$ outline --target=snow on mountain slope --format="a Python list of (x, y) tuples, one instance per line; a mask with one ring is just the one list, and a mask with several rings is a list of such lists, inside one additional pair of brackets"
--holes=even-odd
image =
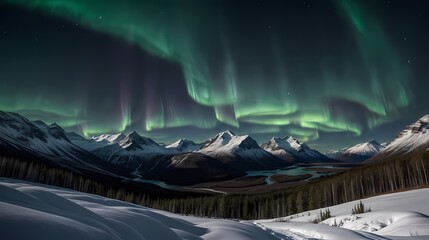
[(77, 146), (90, 152), (98, 148), (103, 147), (109, 144), (109, 142), (105, 141), (101, 141), (97, 142), (90, 139), (87, 139), (78, 134), (74, 132), (67, 132), (66, 135), (69, 140), (74, 144)]
[(345, 150), (343, 149), (341, 150), (331, 150), (324, 153), (324, 155), (332, 159), (336, 159), (342, 155), (342, 150)]
[(384, 149), (385, 147), (374, 140), (371, 140), (371, 141), (363, 143), (358, 144), (354, 146), (337, 151), (331, 152), (327, 154), (330, 157), (338, 160), (351, 161), (362, 161), (368, 159)]
[(126, 137), (123, 133), (113, 134), (103, 134), (99, 136), (95, 137), (90, 138), (92, 139), (87, 139), (78, 134), (74, 132), (68, 132), (66, 134), (69, 140), (74, 144), (86, 150), (91, 152), (98, 148), (105, 147), (105, 146), (117, 143), (122, 140)]
[[(318, 215), (321, 209), (304, 212), (279, 219), (265, 220), (259, 220), (255, 221), (256, 224), (275, 233), (298, 237), (302, 237), (301, 239), (368, 239), (429, 239), (429, 209), (427, 206), (427, 197), (429, 194), (429, 188), (404, 192), (388, 194), (361, 200), (366, 207), (371, 207), (372, 211), (361, 214), (351, 215), (351, 210), (360, 201), (354, 201), (334, 206), (329, 207), (332, 217), (318, 224), (311, 223)], [(332, 226), (336, 224), (342, 226)]]
[(63, 129), (56, 124), (47, 125), (41, 121), (36, 121), (32, 122), (18, 114), (5, 112), (0, 112), (0, 137), (13, 144), (45, 154), (59, 157), (63, 156), (72, 159), (76, 159), (75, 152), (83, 151), (71, 143), (67, 137)]
[(429, 151), (429, 113), (418, 120), (418, 121), (405, 127), (405, 129), (400, 132), (394, 140), (381, 151), (369, 160), (373, 160), (387, 157), (397, 155), (409, 154), (415, 151)]
[(236, 168), (242, 168), (249, 167), (253, 168), (264, 167), (280, 167), (281, 165), (285, 166), (284, 162), (266, 151), (259, 146), (256, 141), (247, 135), (239, 136), (228, 130), (217, 134), (214, 138), (213, 138), (204, 143), (200, 150), (198, 152), (221, 160), (225, 162), (229, 161), (230, 159), (234, 159), (234, 164)]
[(256, 141), (247, 135), (242, 136), (238, 136), (229, 130), (219, 133), (213, 138), (204, 143), (199, 152), (210, 156), (229, 155), (234, 155), (246, 158), (257, 159), (257, 158), (270, 157), (269, 153), (260, 148)]
[(219, 133), (213, 138), (204, 143), (199, 152), (209, 155), (214, 155), (231, 154), (240, 156), (248, 158), (269, 157), (270, 155), (269, 153), (260, 148), (256, 141), (247, 135), (239, 136), (235, 134), (229, 130)]
[(111, 163), (116, 165), (120, 165), (125, 167), (134, 169), (140, 166), (142, 162), (154, 156), (159, 155), (169, 155), (174, 153), (173, 150), (164, 148), (151, 139), (143, 137), (134, 131), (120, 141), (94, 150), (93, 153), (99, 157)]
[(96, 142), (106, 141), (110, 143), (116, 143), (122, 140), (127, 136), (122, 133), (119, 133), (115, 134), (103, 134), (99, 136), (95, 137), (93, 137), (90, 139)]
[(125, 202), (59, 188), (52, 187), (9, 179), (0, 179), (0, 231), (2, 239), (26, 240), (31, 239), (56, 240), (93, 240), (97, 239), (110, 240), (177, 240), (186, 239), (190, 240), (205, 239), (210, 240), (223, 239), (246, 240), (256, 239), (273, 240), (278, 238), (250, 223), (242, 223), (235, 221), (216, 219), (208, 219), (184, 216), (147, 208)]
[(206, 142), (201, 148), (200, 152), (211, 154), (216, 153), (231, 153), (240, 152), (246, 150), (260, 149), (256, 142), (251, 138), (247, 135), (242, 136), (238, 136), (229, 130), (219, 133), (212, 139)]
[(134, 155), (132, 154), (143, 153), (166, 154), (170, 153), (172, 152), (167, 149), (166, 149), (158, 144), (154, 141), (152, 139), (140, 136), (137, 132), (134, 131), (118, 142), (118, 144), (124, 151), (124, 153)]
[(106, 171), (107, 167), (103, 161), (92, 154), (70, 142), (64, 130), (56, 124), (48, 125), (41, 121), (30, 121), (24, 117), (18, 114), (9, 112), (4, 112), (0, 111), (0, 146), (4, 152), (31, 159), (36, 158), (39, 160), (64, 167), (81, 172), (88, 171), (112, 175), (110, 171)]
[(365, 143), (358, 144), (352, 147), (348, 148), (345, 152), (350, 154), (367, 155), (373, 155), (383, 149), (383, 148), (377, 141), (373, 140), (370, 141)]
[(297, 140), (290, 136), (284, 138), (274, 137), (268, 142), (261, 145), (263, 149), (280, 158), (286, 161), (291, 162), (321, 162), (330, 161), (330, 159), (321, 153), (308, 147), (305, 143), (301, 143)]
[(202, 144), (198, 144), (190, 140), (184, 139), (179, 139), (179, 140), (173, 143), (166, 146), (166, 148), (170, 149), (175, 150), (178, 152), (184, 153), (185, 152), (190, 152), (197, 151), (201, 148)]

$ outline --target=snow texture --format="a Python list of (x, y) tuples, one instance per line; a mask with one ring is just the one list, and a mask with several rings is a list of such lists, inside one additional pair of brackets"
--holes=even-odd
[(401, 154), (405, 154), (410, 153), (414, 151), (429, 151), (429, 113), (418, 120), (418, 121), (412, 124), (408, 125), (405, 129), (401, 131), (398, 135), (384, 150), (379, 153), (385, 155)]
[[(429, 239), (429, 210), (427, 202), (427, 196), (429, 196), (429, 189), (419, 189), (410, 191), (390, 194), (364, 199), (362, 201), (367, 208), (370, 207), (372, 211), (361, 214), (352, 215), (351, 211), (360, 201), (354, 201), (330, 207), (329, 207), (332, 217), (318, 224), (311, 223), (318, 215), (321, 209), (309, 211), (278, 219), (264, 220), (258, 220), (254, 223), (265, 229), (268, 229), (278, 234), (294, 234), (305, 239), (400, 239), (408, 238), (415, 239)], [(300, 239), (296, 237), (291, 239)]]
[(166, 146), (167, 149), (172, 149), (182, 153), (187, 152), (192, 152), (197, 151), (201, 148), (201, 144), (197, 144), (194, 142), (190, 140), (184, 139), (179, 139), (179, 140), (173, 143)]
[(276, 237), (251, 223), (243, 223), (230, 220), (208, 219), (178, 215), (166, 212), (142, 207), (137, 205), (93, 195), (48, 186), (8, 179), (0, 179), (0, 229), (1, 239), (12, 240), (40, 239), (47, 240), (93, 240), (97, 239), (110, 240), (174, 240), (185, 239), (192, 240), (205, 239), (209, 240), (222, 239), (246, 240), (255, 239), (277, 239)]
[(283, 159), (291, 159), (295, 158), (299, 160), (302, 160), (311, 162), (315, 162), (319, 161), (328, 160), (326, 156), (315, 150), (310, 148), (304, 143), (299, 142), (298, 140), (290, 136), (283, 138), (275, 137), (271, 138), (269, 142), (262, 144), (262, 148), (268, 152)]
[[(218, 239), (250, 240), (291, 239), (414, 239), (429, 239), (429, 210), (426, 199), (429, 194), (429, 189), (422, 189), (374, 197), (362, 200), (366, 207), (372, 207), (372, 212), (361, 214), (351, 215), (351, 210), (359, 201), (355, 201), (330, 207), (332, 217), (318, 224), (311, 223), (320, 210), (305, 212), (279, 219), (248, 221), (241, 222), (232, 220), (201, 218), (179, 215), (102, 197), (44, 185), (3, 178), (0, 178), (0, 232), (3, 239), (22, 240), (26, 239), (63, 240), (91, 240), (96, 239), (117, 240), (186, 239), (190, 240), (203, 239), (213, 240)], [(331, 226), (335, 223), (342, 226)]]
[(248, 159), (252, 159), (258, 162), (258, 159), (266, 157), (267, 158), (271, 156), (270, 154), (261, 148), (259, 146), (251, 137), (247, 135), (239, 136), (235, 134), (229, 130), (219, 133), (212, 139), (207, 142), (202, 147), (198, 152), (211, 156), (234, 155)]
[(325, 154), (327, 155), (327, 156), (335, 159), (348, 160), (354, 160), (358, 159), (365, 160), (373, 156), (384, 149), (385, 148), (385, 144), (380, 144), (376, 141), (375, 140), (371, 140), (371, 141), (363, 143), (358, 144), (351, 147), (345, 148), (341, 150), (337, 151), (331, 151)]

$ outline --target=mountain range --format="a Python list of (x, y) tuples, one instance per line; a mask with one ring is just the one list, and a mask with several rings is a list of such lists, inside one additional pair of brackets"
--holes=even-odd
[(354, 146), (346, 148), (336, 151), (331, 151), (327, 153), (326, 154), (327, 157), (334, 159), (352, 162), (357, 162), (364, 161), (370, 158), (375, 155), (386, 147), (379, 143), (375, 140), (371, 140), (371, 141), (363, 143), (358, 144)]
[(309, 147), (305, 143), (301, 143), (297, 140), (290, 136), (284, 138), (274, 137), (268, 142), (261, 145), (262, 148), (268, 152), (288, 162), (293, 163), (305, 162), (309, 163), (326, 162), (333, 161), (323, 154)]
[(415, 122), (407, 126), (401, 131), (399, 133), (394, 140), (379, 152), (367, 161), (374, 161), (384, 159), (390, 157), (401, 156), (405, 156), (416, 152), (420, 152), (429, 151), (429, 114), (424, 116)]
[(274, 137), (264, 144), (258, 145), (256, 141), (247, 135), (237, 135), (229, 130), (219, 133), (201, 144), (185, 139), (181, 139), (173, 143), (163, 146), (149, 138), (141, 136), (136, 132), (112, 134), (105, 134), (87, 139), (74, 132), (66, 132), (56, 124), (48, 125), (41, 121), (31, 121), (16, 113), (0, 111), (0, 148), (2, 155), (10, 155), (21, 158), (28, 158), (67, 168), (80, 173), (108, 175), (116, 178), (137, 179), (141, 178), (159, 180), (177, 184), (191, 184), (201, 182), (231, 179), (246, 175), (246, 171), (276, 169), (287, 167), (293, 164), (353, 162), (372, 161), (398, 155), (410, 154), (416, 151), (428, 151), (429, 147), (428, 115), (409, 125), (388, 145), (380, 144), (374, 140), (337, 151), (329, 152), (325, 155), (313, 149), (290, 136), (282, 138)]

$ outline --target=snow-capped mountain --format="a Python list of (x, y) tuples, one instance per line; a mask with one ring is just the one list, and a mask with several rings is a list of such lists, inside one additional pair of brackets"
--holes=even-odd
[(77, 146), (90, 152), (98, 148), (108, 145), (108, 143), (107, 141), (97, 142), (90, 140), (92, 139), (87, 139), (78, 134), (74, 132), (67, 132), (66, 135), (69, 140), (74, 144)]
[(414, 123), (407, 126), (400, 132), (394, 140), (381, 151), (369, 160), (374, 160), (388, 157), (392, 156), (408, 154), (415, 152), (425, 151), (429, 151), (429, 114), (424, 116)]
[(137, 132), (133, 131), (122, 139), (122, 140), (117, 143), (121, 148), (125, 150), (129, 153), (140, 151), (140, 152), (151, 153), (167, 153), (166, 149), (159, 145), (154, 141), (152, 139), (140, 136)]
[(175, 150), (178, 152), (190, 152), (197, 151), (201, 148), (202, 144), (198, 144), (190, 140), (184, 139), (179, 139), (179, 140), (173, 143), (166, 146), (165, 147), (169, 149)]
[(316, 150), (312, 149), (304, 143), (302, 143), (290, 136), (284, 138), (274, 137), (268, 142), (261, 145), (264, 150), (290, 163), (295, 162), (323, 162), (332, 161), (332, 160)]
[[(220, 160), (196, 152), (188, 153), (179, 153), (175, 150), (162, 147), (150, 138), (145, 138), (134, 132), (127, 135), (118, 134), (87, 139), (74, 132), (67, 133), (57, 124), (48, 125), (41, 121), (31, 121), (18, 114), (0, 111), (0, 156), (12, 157), (31, 161), (47, 163), (52, 166), (69, 169), (74, 172), (104, 181), (110, 181), (114, 182), (146, 175), (155, 180), (163, 180), (179, 184), (196, 183), (210, 181), (226, 180), (246, 175), (241, 171), (236, 169)], [(146, 183), (136, 182), (142, 184), (147, 187)], [(93, 150), (91, 152), (84, 149), (84, 148)]]
[(41, 121), (36, 121), (32, 122), (18, 114), (5, 112), (0, 112), (0, 136), (6, 141), (20, 147), (31, 149), (44, 154), (55, 156), (69, 155), (67, 157), (76, 158), (69, 152), (72, 150), (78, 150), (68, 139), (65, 135), (65, 132), (56, 124), (47, 125)]
[(68, 132), (66, 134), (69, 140), (74, 144), (86, 150), (91, 152), (98, 148), (104, 147), (112, 144), (117, 143), (122, 140), (126, 137), (123, 133), (113, 134), (105, 134), (95, 137), (90, 138), (92, 139), (87, 139), (78, 134), (74, 132)]
[(55, 124), (48, 125), (41, 121), (31, 121), (16, 113), (6, 112), (0, 111), (0, 149), (2, 154), (6, 154), (33, 160), (41, 161), (82, 172), (95, 172), (112, 175), (110, 171), (105, 171), (109, 168), (106, 163), (92, 154), (74, 144), (69, 140), (65, 131), (59, 126)]
[(385, 147), (381, 144), (379, 143), (375, 140), (371, 140), (371, 141), (363, 143), (358, 144), (354, 146), (337, 151), (332, 151), (326, 154), (328, 157), (339, 160), (348, 161), (363, 161), (368, 159), (384, 149)]
[(156, 155), (166, 155), (173, 154), (174, 151), (165, 148), (161, 146), (154, 141), (152, 139), (140, 136), (137, 132), (133, 131), (133, 132), (127, 135), (121, 140), (119, 142), (108, 145), (104, 147), (98, 148), (93, 151), (92, 152), (99, 157), (111, 163), (116, 165), (120, 165), (125, 167), (134, 169), (140, 166), (143, 161), (148, 159)]
[(122, 133), (119, 133), (115, 134), (103, 134), (99, 136), (93, 137), (90, 139), (96, 142), (101, 142), (106, 141), (110, 143), (116, 143), (122, 140), (126, 137), (126, 135)]
[(277, 167), (281, 166), (285, 166), (285, 162), (269, 153), (260, 147), (254, 139), (247, 135), (239, 136), (235, 134), (229, 130), (217, 134), (214, 138), (213, 138), (205, 142), (198, 152), (218, 159), (233, 166), (238, 169), (244, 169), (248, 170), (253, 169), (260, 169)]
[(214, 153), (220, 153), (222, 152), (227, 153), (231, 153), (240, 152), (246, 150), (259, 149), (258, 144), (250, 137), (248, 135), (240, 136), (235, 135), (232, 131), (228, 130), (223, 132), (218, 133), (215, 137), (205, 142), (201, 148), (200, 152), (211, 154)]

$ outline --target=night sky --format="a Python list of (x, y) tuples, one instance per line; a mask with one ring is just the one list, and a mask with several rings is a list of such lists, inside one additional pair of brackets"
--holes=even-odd
[(169, 143), (179, 138), (185, 138), (202, 141), (223, 130), (230, 129), (238, 134), (249, 134), (261, 144), (272, 137), (291, 135), (322, 151), (340, 148), (372, 139), (382, 142), (391, 140), (403, 126), (429, 113), (429, 1), (405, 0), (401, 1), (389, 0), (354, 1), (350, 0), (277, 1), (185, 0), (117, 1), (95, 0), (0, 0), (0, 110), (17, 112), (31, 119), (40, 119), (48, 123), (56, 122), (69, 131), (75, 131), (88, 137), (105, 133), (130, 132), (134, 130), (159, 142)]

